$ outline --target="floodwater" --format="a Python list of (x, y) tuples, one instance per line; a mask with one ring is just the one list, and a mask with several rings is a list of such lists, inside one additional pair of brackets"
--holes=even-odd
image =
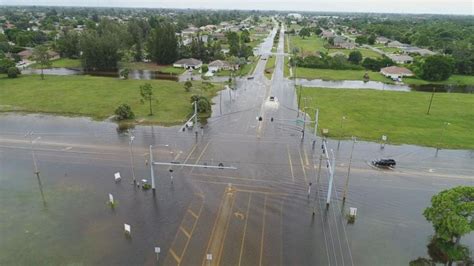
[(382, 82), (376, 81), (364, 81), (350, 80), (334, 81), (318, 79), (311, 80), (305, 79), (297, 79), (297, 84), (307, 87), (333, 88), (336, 89), (373, 89), (377, 90), (398, 91), (403, 91), (407, 92), (410, 91), (433, 92), (433, 90), (438, 93), (440, 92), (451, 93), (474, 93), (474, 86), (466, 85), (440, 85), (436, 84), (418, 85), (394, 84), (387, 84)]
[[(46, 75), (90, 75), (95, 76), (106, 77), (119, 78), (120, 70), (116, 71), (102, 71), (86, 72), (81, 69), (69, 68), (52, 68), (48, 69), (44, 69), (43, 72)], [(172, 74), (159, 72), (160, 71), (142, 70), (129, 70), (129, 79), (145, 80), (158, 79), (170, 80), (174, 81), (178, 81), (178, 76)], [(40, 69), (30, 69), (21, 70), (23, 74), (42, 74)]]

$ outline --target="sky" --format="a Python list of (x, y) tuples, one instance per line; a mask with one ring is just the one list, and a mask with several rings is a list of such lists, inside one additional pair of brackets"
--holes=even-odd
[(353, 12), (372, 12), (395, 13), (419, 13), (442, 14), (453, 14), (474, 15), (474, 0), (66, 0), (0, 0), (0, 5), (41, 5), (64, 6), (88, 6), (111, 7), (137, 7), (160, 8), (187, 8), (210, 9), (244, 9), (249, 10), (253, 9), (266, 10), (318, 11)]

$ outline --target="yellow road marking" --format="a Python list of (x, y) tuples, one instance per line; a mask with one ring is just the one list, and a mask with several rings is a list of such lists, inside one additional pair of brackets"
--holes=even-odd
[[(197, 144), (193, 144), (193, 148), (191, 150), (188, 154), (183, 163), (186, 164), (188, 160), (193, 153), (197, 146)], [(181, 169), (185, 166), (181, 166), (180, 170)]]
[(264, 201), (263, 217), (262, 220), (262, 231), (260, 245), (260, 260), (259, 264), (260, 266), (262, 265), (263, 253), (264, 236), (265, 230), (265, 223), (266, 205), (267, 197), (265, 194)]
[[(217, 261), (217, 265), (220, 265), (220, 261), (222, 256), (222, 254), (224, 247), (226, 236), (228, 231), (229, 225), (231, 219), (231, 215), (229, 215), (226, 225), (223, 238), (222, 240), (222, 244), (220, 246)], [(232, 214), (233, 208), (235, 202), (236, 194), (234, 194), (232, 201), (232, 203), (230, 209), (230, 214)]]
[(176, 254), (172, 248), (171, 249), (170, 247), (169, 252), (176, 261), (178, 264), (179, 265), (181, 261), (181, 260)]
[(188, 211), (196, 220), (198, 217), (198, 215), (194, 213), (191, 209), (188, 209)]
[(289, 163), (291, 174), (293, 183), (295, 180), (292, 164), (291, 157), (289, 150), (289, 146), (287, 143), (287, 148)]
[[(275, 192), (259, 190), (252, 190), (242, 189), (236, 188), (235, 191), (242, 192), (256, 193), (272, 195), (282, 195), (287, 196), (288, 194), (289, 193)], [(199, 180), (195, 180), (195, 182), (197, 182), (206, 183), (227, 185), (229, 183), (227, 182), (221, 182), (209, 181)], [(256, 186), (252, 185), (237, 184), (233, 184), (234, 188), (238, 186), (256, 188)], [(258, 187), (263, 189), (267, 189), (267, 187), (259, 186)]]
[(190, 175), (196, 176), (200, 176), (212, 178), (222, 178), (227, 179), (240, 180), (256, 182), (261, 182), (279, 184), (285, 184), (294, 185), (294, 183), (292, 182), (278, 181), (268, 180), (272, 178), (264, 178), (265, 180), (249, 178), (250, 177), (236, 177), (220, 175), (199, 174), (197, 173), (190, 173)]
[(245, 240), (246, 233), (248, 221), (249, 215), (250, 204), (251, 200), (252, 194), (249, 195), (248, 205), (247, 207), (245, 219), (246, 219), (243, 231), (243, 234), (241, 244), (241, 248), (240, 252), (239, 261), (238, 265), (240, 266), (241, 264), (243, 251)]
[(305, 181), (305, 183), (308, 183), (307, 177), (305, 169), (303, 162), (303, 160), (300, 149), (298, 149), (299, 157), (300, 157), (300, 161), (304, 177)]
[(190, 233), (187, 232), (184, 228), (185, 227), (180, 226), (180, 230), (188, 237), (186, 238), (190, 238)]
[[(224, 192), (223, 194), (216, 218), (211, 232), (211, 236), (209, 239), (206, 250), (209, 251), (210, 245), (211, 245), (212, 237), (214, 234), (219, 217), (224, 204), (226, 194), (228, 193)], [(202, 263), (202, 265), (205, 265), (206, 258), (204, 256)]]

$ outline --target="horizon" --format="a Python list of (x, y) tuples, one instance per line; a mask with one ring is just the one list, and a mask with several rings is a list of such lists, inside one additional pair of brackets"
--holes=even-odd
[[(249, 11), (253, 10), (264, 11), (289, 12), (356, 13), (379, 14), (434, 15), (453, 15), (470, 16), (474, 15), (474, 5), (472, 1), (460, 0), (451, 1), (443, 0), (432, 1), (426, 0), (404, 0), (396, 2), (388, 1), (381, 5), (381, 1), (371, 0), (366, 0), (355, 2), (345, 0), (332, 2), (330, 3), (323, 1), (316, 3), (310, 0), (285, 1), (269, 2), (269, 0), (260, 0), (259, 2), (245, 3), (245, 7), (243, 7), (242, 1), (232, 0), (223, 1), (215, 0), (200, 1), (182, 0), (168, 0), (158, 3), (148, 0), (139, 0), (132, 4), (123, 0), (114, 1), (110, 0), (101, 1), (97, 0), (72, 0), (66, 4), (59, 0), (41, 0), (37, 1), (25, 0), (19, 0), (14, 2), (2, 3), (6, 0), (0, 0), (0, 6), (12, 6), (73, 7), (96, 8), (137, 8), (160, 9), (175, 9), (184, 10), (188, 9), (205, 10), (236, 10)], [(269, 9), (267, 6), (275, 7), (277, 4), (276, 8)], [(182, 8), (183, 4), (186, 8)], [(311, 8), (315, 6), (318, 8)]]

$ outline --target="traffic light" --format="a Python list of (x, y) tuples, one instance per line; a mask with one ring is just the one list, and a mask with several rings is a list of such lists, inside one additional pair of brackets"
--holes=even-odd
[(262, 116), (258, 117), (258, 121), (262, 121), (264, 119), (261, 117)]
[(275, 121), (274, 120), (273, 116), (272, 118), (271, 116), (271, 122)]

